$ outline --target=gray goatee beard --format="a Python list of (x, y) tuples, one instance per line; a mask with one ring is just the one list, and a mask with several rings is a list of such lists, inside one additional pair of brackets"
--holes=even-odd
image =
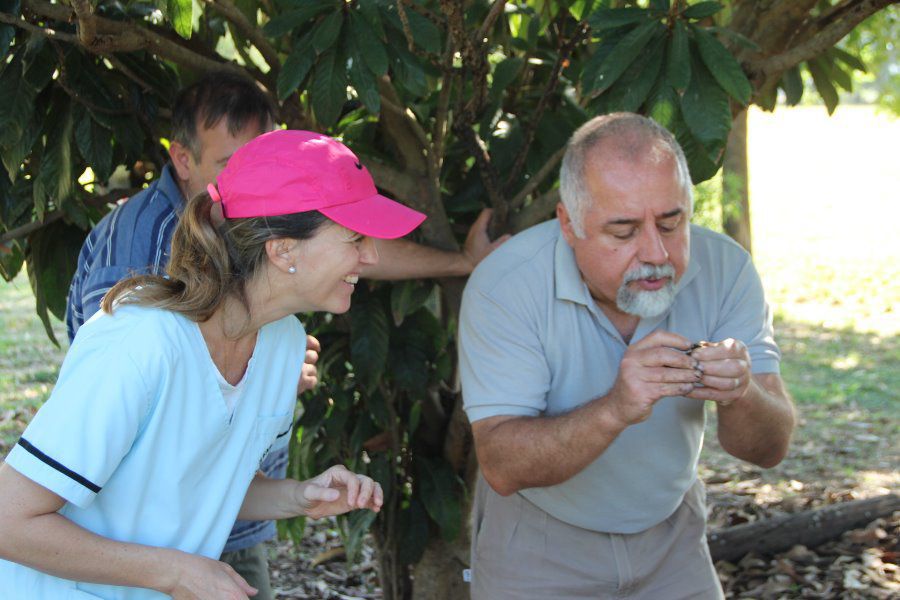
[[(675, 300), (674, 268), (671, 264), (661, 265), (642, 264), (641, 266), (626, 273), (622, 284), (617, 291), (616, 302), (617, 308), (623, 312), (643, 318), (650, 318), (658, 316), (665, 312)], [(654, 291), (644, 290), (634, 290), (627, 286), (630, 282), (643, 279), (660, 279), (666, 277), (670, 278), (663, 288)]]

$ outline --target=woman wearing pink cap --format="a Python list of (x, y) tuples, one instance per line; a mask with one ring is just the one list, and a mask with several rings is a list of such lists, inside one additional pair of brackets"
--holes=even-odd
[(378, 260), (372, 238), (400, 238), (421, 223), (425, 216), (379, 195), (366, 169), (346, 147), (329, 137), (303, 131), (276, 131), (256, 138), (233, 155), (214, 187), (188, 202), (174, 238), (167, 276), (138, 276), (115, 285), (103, 302), (103, 310), (85, 324), (68, 352), (53, 393), (0, 467), (0, 597), (39, 599), (247, 598), (257, 592), (218, 558), (235, 519), (274, 519), (305, 515), (316, 518), (357, 509), (379, 510), (384, 499), (378, 483), (338, 465), (307, 481), (269, 480), (256, 472), (265, 454), (288, 444), (306, 340), (305, 330), (293, 314), (312, 311), (346, 312), (361, 268)]

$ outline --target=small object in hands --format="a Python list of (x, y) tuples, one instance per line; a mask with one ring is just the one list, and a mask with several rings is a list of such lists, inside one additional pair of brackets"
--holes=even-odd
[(710, 345), (707, 341), (700, 341), (693, 344), (686, 352), (686, 354), (690, 355), (696, 350)]

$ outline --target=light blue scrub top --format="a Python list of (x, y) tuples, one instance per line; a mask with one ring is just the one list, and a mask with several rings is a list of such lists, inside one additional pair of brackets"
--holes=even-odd
[[(55, 389), (5, 460), (12, 468), (67, 500), (59, 514), (94, 533), (117, 540), (177, 549), (218, 559), (251, 481), (266, 453), (288, 445), (298, 382), (306, 348), (305, 330), (293, 315), (262, 327), (242, 385), (243, 394), (232, 414), (227, 411), (216, 376), (217, 371), (197, 324), (174, 312), (123, 305), (111, 315), (100, 313), (83, 326), (65, 359)], [(76, 598), (145, 599), (166, 597), (150, 590), (67, 581), (0, 559), (0, 598), (57, 599)]]
[[(773, 337), (772, 316), (765, 301), (761, 282), (748, 254), (729, 237), (692, 225), (690, 263), (676, 286), (676, 299), (668, 311), (653, 319), (642, 319), (628, 344), (593, 299), (579, 271), (571, 248), (561, 235), (557, 219), (523, 231), (495, 251), (476, 268), (465, 289), (460, 318), (460, 365), (464, 407), (471, 422), (498, 415), (534, 416), (563, 414), (607, 393), (614, 384), (625, 349), (658, 329), (674, 332), (696, 342), (736, 338), (747, 345), (754, 373), (778, 373), (780, 354)], [(555, 518), (589, 530), (614, 533), (638, 533), (663, 521), (674, 512), (696, 477), (705, 421), (705, 402), (683, 397), (661, 398), (648, 419), (624, 430), (602, 455), (569, 480), (554, 486), (524, 489), (520, 494)]]

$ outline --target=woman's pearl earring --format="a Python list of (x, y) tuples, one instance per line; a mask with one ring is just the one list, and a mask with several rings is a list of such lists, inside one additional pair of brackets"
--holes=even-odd
[(291, 274), (295, 274), (296, 272), (297, 271), (295, 266), (291, 265), (290, 267), (289, 265), (288, 272)]

